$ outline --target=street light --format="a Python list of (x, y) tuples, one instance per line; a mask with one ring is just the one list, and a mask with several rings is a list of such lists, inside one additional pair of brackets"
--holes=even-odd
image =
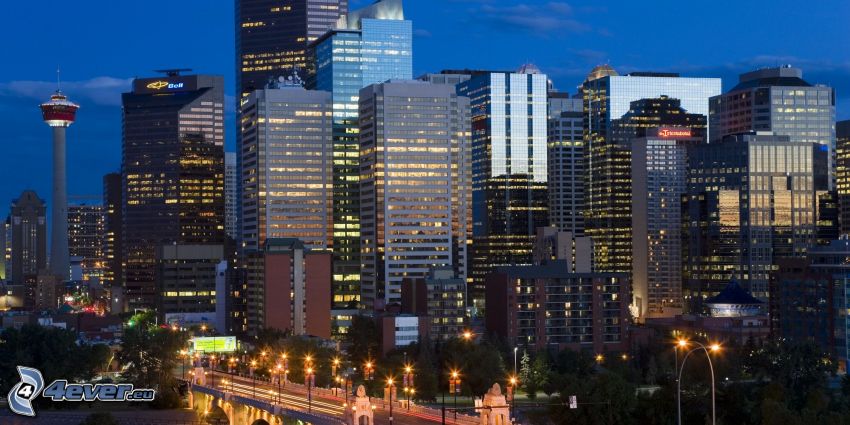
[(391, 377), (387, 379), (389, 398), (390, 411), (389, 414), (389, 421), (391, 425), (392, 425), (393, 421), (393, 399), (394, 379)]
[(283, 371), (284, 375), (283, 388), (285, 388), (288, 374), (288, 358), (286, 353), (285, 352), (281, 354), (281, 355)]
[(513, 398), (514, 391), (517, 387), (518, 381), (516, 375), (509, 377), (509, 383), (507, 387), (507, 399), (509, 411), (509, 420), (512, 416)]
[(314, 372), (312, 367), (307, 367), (305, 377), (306, 383), (308, 390), (308, 412), (311, 412), (312, 393), (311, 392), (315, 377)]
[(408, 364), (404, 367), (403, 382), (404, 389), (407, 399), (407, 404), (408, 412), (410, 409), (411, 397), (414, 391), (414, 381), (413, 370), (412, 366)]
[(233, 392), (233, 382), (235, 378), (235, 366), (237, 361), (235, 357), (230, 356), (228, 363), (228, 370), (230, 374), (231, 392)]
[(456, 369), (451, 371), (450, 386), (450, 390), (454, 396), (454, 419), (457, 420), (457, 395), (460, 391), (461, 382), (459, 373)]
[(364, 366), (364, 380), (371, 380), (373, 375), (374, 367), (373, 363), (371, 360), (367, 360)]
[(252, 397), (256, 399), (256, 378), (254, 372), (256, 368), (257, 364), (256, 360), (251, 360), (250, 365), (250, 372), (252, 379)]
[(279, 362), (276, 366), (278, 390), (277, 397), (277, 403), (280, 404), (281, 400), (281, 380), (282, 366)]
[(681, 425), (681, 378), (685, 363), (689, 356), (693, 353), (700, 350), (704, 351), (709, 363), (711, 375), (712, 397), (712, 425), (716, 425), (715, 387), (715, 379), (711, 354), (713, 352), (718, 352), (721, 350), (721, 346), (716, 343), (711, 344), (707, 347), (701, 343), (696, 341), (688, 341), (680, 338), (677, 343), (680, 348), (685, 348), (692, 343), (696, 345), (696, 347), (687, 352), (684, 357), (677, 376), (677, 403), (678, 425)]
[(188, 354), (187, 350), (184, 349), (179, 351), (182, 362), (182, 378), (185, 382), (186, 357), (187, 359), (188, 355)]
[(514, 368), (513, 372), (515, 376), (517, 373), (517, 357), (518, 347), (514, 347), (514, 351), (513, 349), (514, 355)]
[(462, 335), (463, 339), (464, 339), (467, 341), (471, 340), (473, 336), (473, 334), (471, 331), (467, 330), (465, 330)]

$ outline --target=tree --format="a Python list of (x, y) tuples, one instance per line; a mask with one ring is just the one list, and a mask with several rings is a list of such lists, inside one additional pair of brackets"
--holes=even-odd
[(369, 317), (357, 315), (352, 317), (352, 323), (344, 337), (344, 340), (347, 348), (348, 358), (351, 363), (360, 366), (357, 368), (362, 368), (362, 363), (370, 359), (374, 361), (380, 353), (379, 346), (379, 341), (380, 335), (376, 323)]
[(439, 389), (438, 372), (435, 363), (436, 359), (432, 341), (426, 339), (420, 344), (419, 353), (414, 369), (414, 385), (416, 392), (417, 399), (429, 401), (435, 400)]
[(544, 353), (537, 353), (532, 361), (527, 351), (524, 351), (521, 363), (520, 384), (527, 394), (529, 399), (535, 399), (538, 391), (548, 384), (549, 377), (549, 366)]

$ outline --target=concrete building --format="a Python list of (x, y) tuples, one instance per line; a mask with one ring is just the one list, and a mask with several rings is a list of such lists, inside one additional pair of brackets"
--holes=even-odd
[(217, 291), (218, 265), (224, 261), (224, 250), (222, 245), (163, 244), (157, 248), (157, 271), (156, 280), (158, 284), (159, 300), (157, 310), (166, 323), (190, 324), (195, 323), (214, 323), (217, 304)]
[(466, 312), (466, 298), (467, 286), (465, 280), (457, 277), (451, 267), (431, 268), (426, 277), (412, 278), (405, 278), (402, 284), (401, 312), (425, 319), (421, 333), (428, 334), (433, 340), (446, 340), (459, 337), (469, 324)]
[(630, 283), (627, 274), (611, 273), (571, 273), (563, 260), (555, 260), (542, 265), (503, 267), (488, 275), (486, 280), (487, 312), (485, 320), (487, 331), (506, 339), (510, 346), (524, 346), (539, 350), (554, 347), (558, 349), (586, 350), (596, 354), (627, 351), (629, 347), (627, 340), (627, 328), (630, 318), (628, 306), (630, 299)]
[(571, 232), (560, 231), (557, 227), (538, 227), (533, 249), (533, 264), (544, 264), (554, 261), (561, 261), (567, 266), (566, 271), (572, 273), (591, 273), (593, 269), (593, 251), (592, 240), (588, 237), (578, 236)]
[(128, 308), (155, 308), (159, 294), (156, 279), (156, 251), (159, 246), (175, 243), (182, 245), (222, 245), (225, 237), (224, 196), (224, 103), (223, 78), (219, 76), (181, 75), (179, 70), (169, 70), (161, 77), (134, 79), (132, 91), (122, 95), (123, 113), (122, 173), (123, 202), (123, 281)]
[(360, 89), (371, 84), (381, 83), (393, 79), (412, 79), (412, 22), (405, 19), (401, 0), (381, 0), (363, 8), (351, 12), (338, 22), (335, 28), (318, 37), (308, 48), (308, 54), (315, 66), (308, 76), (306, 88), (331, 92), (333, 108), (333, 232), (334, 319), (338, 329), (348, 327), (352, 316), (359, 312), (351, 306), (360, 305), (360, 189), (358, 101)]
[(268, 238), (297, 238), (311, 250), (330, 250), (333, 245), (333, 177), (332, 106), (330, 92), (310, 91), (296, 85), (256, 90), (248, 96), (242, 106), (241, 124), (242, 156), (242, 221), (241, 239), (246, 250), (259, 250)]
[(718, 141), (728, 135), (753, 131), (760, 132), (769, 131), (781, 136), (788, 136), (792, 142), (817, 143), (828, 150), (828, 168), (815, 171), (823, 173), (829, 172), (831, 189), (834, 178), (834, 162), (836, 150), (835, 109), (835, 93), (831, 87), (811, 84), (804, 80), (802, 70), (787, 65), (781, 67), (761, 69), (745, 73), (740, 75), (738, 84), (727, 92), (711, 98), (709, 114), (711, 141)]
[(779, 136), (768, 133), (731, 135), (718, 142), (695, 146), (689, 158), (688, 192), (684, 204), (684, 241), (687, 251), (685, 258), (685, 307), (697, 314), (703, 311), (703, 301), (719, 292), (732, 280), (737, 280), (745, 290), (765, 302), (769, 296), (769, 278), (778, 258), (804, 256), (808, 247), (816, 242), (816, 210), (817, 194), (814, 175), (816, 156), (826, 154), (813, 142), (791, 142), (789, 136)]
[(470, 71), (472, 77), (458, 85), (458, 93), (469, 98), (472, 111), (473, 234), (472, 283), (469, 301), (479, 309), (484, 308), (484, 277), (498, 266), (520, 264), (532, 264), (532, 246), (536, 229), (548, 225), (547, 108), (548, 79), (535, 66), (528, 65), (515, 72)]
[(397, 349), (404, 348), (412, 344), (418, 343), (424, 334), (427, 323), (424, 318), (411, 315), (402, 314), (400, 315), (387, 315), (378, 317), (382, 355), (386, 355), (391, 351)]
[(331, 304), (331, 253), (321, 251), (310, 251), (299, 240), (289, 238), (279, 239), (275, 238), (266, 240), (262, 251), (248, 251), (246, 262), (246, 289), (242, 296), (247, 298), (247, 322), (248, 334), (254, 336), (263, 329), (270, 328), (289, 332), (293, 335), (307, 335), (330, 338), (331, 334), (330, 308)]
[[(585, 109), (584, 135), (587, 169), (585, 213), (585, 234), (593, 238), (596, 270), (602, 272), (631, 272), (632, 265), (631, 202), (629, 171), (630, 150), (627, 146), (629, 137), (615, 137), (614, 129), (615, 123), (632, 110), (632, 102), (643, 99), (657, 99), (662, 96), (679, 100), (679, 107), (691, 114), (707, 116), (709, 98), (721, 94), (721, 80), (717, 78), (685, 78), (673, 73), (636, 72), (621, 76), (609, 65), (601, 65), (593, 69), (581, 87)], [(625, 124), (626, 136), (640, 128), (640, 123)], [(645, 115), (652, 111), (640, 111), (637, 115)]]
[(46, 209), (45, 202), (33, 191), (28, 190), (21, 193), (19, 198), (13, 201), (9, 216), (9, 236), (11, 250), (10, 255), (10, 281), (16, 285), (23, 285), (29, 276), (35, 276), (47, 267), (47, 236)]
[(401, 283), (404, 278), (424, 277), (432, 267), (450, 266), (458, 278), (467, 279), (468, 242), (471, 231), (471, 168), (469, 99), (457, 95), (454, 86), (431, 84), (419, 81), (392, 81), (368, 86), (360, 91), (360, 226), (362, 271), (361, 303), (366, 310), (383, 310), (384, 305), (401, 302)]
[(71, 258), (78, 258), (80, 262), (81, 281), (101, 284), (106, 270), (105, 258), (103, 253), (105, 232), (105, 214), (103, 205), (81, 205), (68, 205), (69, 254)]
[(225, 214), (225, 232), (228, 237), (234, 240), (238, 240), (238, 235), (241, 231), (237, 228), (238, 224), (238, 214), (237, 203), (240, 202), (238, 189), (239, 185), (240, 173), (237, 167), (236, 152), (225, 152), (224, 163), (224, 194)]
[(549, 223), (561, 230), (581, 236), (584, 232), (584, 219), (585, 183), (586, 175), (584, 152), (583, 100), (579, 97), (570, 97), (563, 93), (549, 93), (548, 132), (547, 147)]

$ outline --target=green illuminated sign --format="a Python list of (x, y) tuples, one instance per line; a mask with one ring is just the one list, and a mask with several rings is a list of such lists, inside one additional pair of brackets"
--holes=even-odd
[(194, 351), (207, 353), (216, 352), (234, 352), (237, 348), (237, 341), (235, 336), (221, 336), (219, 337), (200, 337), (192, 339), (193, 347)]

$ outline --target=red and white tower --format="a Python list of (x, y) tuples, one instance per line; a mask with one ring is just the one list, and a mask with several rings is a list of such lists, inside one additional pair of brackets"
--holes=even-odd
[(66, 281), (70, 276), (69, 245), (68, 240), (67, 186), (66, 175), (66, 130), (75, 120), (76, 112), (80, 107), (70, 101), (58, 89), (51, 97), (49, 101), (40, 105), (44, 121), (53, 129), (53, 184), (51, 212), (51, 224), (52, 228), (49, 267), (50, 273)]

